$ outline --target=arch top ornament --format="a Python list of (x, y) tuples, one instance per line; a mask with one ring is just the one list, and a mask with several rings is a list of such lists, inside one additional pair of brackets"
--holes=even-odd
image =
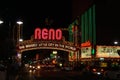
[(75, 51), (79, 50), (79, 46), (76, 45), (72, 42), (66, 41), (64, 36), (62, 36), (62, 30), (58, 28), (58, 29), (49, 28), (51, 29), (43, 28), (44, 29), (39, 28), (36, 28), (34, 32), (34, 35), (32, 35), (30, 40), (25, 40), (21, 42), (20, 41), (18, 45), (17, 43), (17, 49), (20, 53), (21, 52), (29, 50), (40, 49), (56, 49), (61, 50), (68, 51), (71, 52), (69, 51), (77, 52)]

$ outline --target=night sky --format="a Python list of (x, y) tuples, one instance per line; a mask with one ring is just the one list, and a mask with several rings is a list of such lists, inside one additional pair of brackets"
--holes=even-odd
[(113, 45), (113, 43), (116, 39), (116, 41), (120, 41), (120, 28), (119, 30), (120, 24), (119, 20), (120, 18), (120, 14), (119, 10), (120, 6), (118, 1), (116, 0), (96, 0), (97, 3), (96, 8), (97, 8), (96, 11), (96, 19), (97, 35), (98, 35), (97, 38), (99, 44)]
[[(43, 0), (38, 2), (36, 1), (37, 2), (28, 1), (30, 2), (25, 1), (27, 2), (19, 2), (21, 3), (16, 2), (11, 4), (6, 5), (2, 5), (5, 7), (1, 8), (1, 13), (0, 13), (2, 17), (5, 20), (12, 22), (13, 26), (18, 19), (22, 19), (24, 23), (23, 26), (23, 33), (24, 39), (26, 39), (30, 38), (30, 36), (34, 33), (34, 29), (37, 27), (42, 27), (40, 28), (47, 27), (53, 27), (58, 28), (63, 27), (67, 28), (70, 23), (71, 17), (71, 2), (68, 2), (68, 0), (65, 0), (64, 2), (60, 0), (59, 1), (57, 0), (50, 1), (48, 0)], [(47, 17), (49, 21), (52, 25), (50, 26), (46, 26), (45, 24), (45, 20)]]
[[(49, 26), (50, 27), (54, 26), (53, 27), (57, 28), (60, 27), (67, 28), (68, 26), (72, 21), (72, 11), (76, 11), (74, 10), (72, 10), (72, 6), (71, 0), (45, 0), (41, 1), (28, 1), (19, 1), (21, 2), (15, 1), (14, 3), (10, 1), (5, 1), (0, 3), (1, 8), (0, 9), (0, 18), (4, 19), (5, 21), (10, 22), (13, 24), (19, 19), (22, 19), (24, 23), (23, 26), (23, 33), (24, 39), (28, 39), (32, 35), (34, 31), (33, 30), (37, 27), (46, 27), (45, 23), (45, 19), (48, 18), (51, 22), (52, 20), (52, 26)], [(120, 19), (120, 15), (119, 8), (120, 6), (118, 1), (116, 0), (95, 0), (96, 2), (96, 15), (97, 39), (98, 44), (112, 44), (114, 40), (118, 40), (119, 42), (120, 36), (120, 32), (118, 28), (119, 28), (120, 24), (119, 19)], [(8, 30), (9, 31), (7, 23), (5, 28), (5, 26), (0, 28), (0, 36), (2, 36), (0, 39), (6, 38), (3, 34), (3, 33), (7, 35)], [(85, 4), (85, 1), (80, 0), (81, 4), (80, 2), (81, 7), (84, 6), (83, 8), (88, 5), (89, 4), (91, 0), (86, 0), (86, 4), (87, 5), (83, 5), (82, 2), (84, 2)], [(72, 0), (75, 1), (77, 0)]]

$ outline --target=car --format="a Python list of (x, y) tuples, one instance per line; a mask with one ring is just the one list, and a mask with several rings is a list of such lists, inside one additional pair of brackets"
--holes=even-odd
[(98, 67), (92, 66), (91, 68), (90, 66), (90, 71), (94, 74), (100, 76), (104, 76), (104, 74), (107, 69), (107, 67)]
[(40, 69), (42, 67), (39, 65), (29, 65), (28, 70), (29, 68), (29, 72), (34, 72)]
[(5, 71), (6, 70), (6, 66), (2, 64), (0, 64), (0, 71)]
[(61, 67), (61, 70), (64, 71), (72, 71), (73, 69), (73, 67), (69, 66), (68, 66)]
[(110, 69), (106, 71), (104, 76), (106, 77), (104, 78), (111, 79), (120, 80), (120, 67), (114, 67), (110, 68)]

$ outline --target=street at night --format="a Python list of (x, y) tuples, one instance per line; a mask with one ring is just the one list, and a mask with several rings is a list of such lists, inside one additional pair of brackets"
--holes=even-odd
[(97, 76), (90, 73), (86, 73), (79, 71), (59, 71), (55, 70), (51, 71), (52, 70), (45, 70), (47, 71), (42, 71), (32, 72), (34, 73), (30, 72), (26, 72), (26, 73), (22, 78), (22, 80), (81, 80), (79, 79), (84, 80), (93, 80), (91, 79), (98, 80), (96, 78), (100, 79), (99, 78), (98, 76), (97, 78)]
[(120, 18), (120, 14), (119, 10), (120, 6), (118, 1), (112, 0), (55, 0), (51, 0), (31, 1), (25, 1), (20, 0), (19, 2), (17, 1), (1, 1), (0, 4), (0, 62), (0, 80), (120, 80), (120, 32), (119, 28), (120, 24), (119, 20)]

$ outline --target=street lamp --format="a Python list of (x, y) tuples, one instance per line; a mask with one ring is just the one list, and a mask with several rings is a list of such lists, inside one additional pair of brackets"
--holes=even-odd
[(114, 45), (118, 45), (118, 41), (114, 41)]
[(4, 23), (1, 19), (0, 21), (0, 24)]
[[(12, 24), (12, 21), (9, 21), (7, 20), (7, 21), (4, 21), (0, 19), (0, 23), (2, 25), (4, 23), (5, 29), (6, 27), (9, 28), (9, 31), (7, 33), (9, 32), (9, 34), (6, 34), (9, 35), (9, 38), (6, 39), (9, 39), (9, 42), (8, 43), (10, 43), (10, 44), (8, 44), (8, 46), (7, 49), (5, 49), (6, 51), (7, 49), (9, 50), (10, 49), (10, 53), (8, 51), (6, 53), (8, 53), (11, 56), (14, 57), (15, 52), (16, 53), (16, 38), (18, 43), (24, 40), (23, 39), (21, 39), (21, 36), (20, 33), (21, 33), (21, 26), (23, 23), (22, 21), (18, 21), (16, 22), (17, 26)], [(19, 53), (18, 57), (19, 56), (19, 58), (22, 58), (20, 57), (21, 54)], [(13, 41), (11, 42), (11, 39), (13, 37)], [(10, 47), (15, 47), (12, 49)], [(15, 36), (15, 34), (17, 35)], [(13, 44), (11, 45), (11, 43)], [(11, 35), (11, 34), (13, 34)], [(8, 26), (8, 27), (7, 26)], [(1, 30), (0, 31), (1, 31)], [(11, 32), (12, 31), (12, 32)], [(8, 41), (8, 40), (7, 40)], [(5, 48), (6, 48), (6, 47)]]
[(23, 22), (19, 20), (20, 21), (17, 21), (18, 26), (19, 25), (17, 29), (17, 41), (18, 43), (23, 41), (23, 39), (21, 37), (22, 32), (21, 28), (22, 30), (21, 26), (23, 23)]
[(20, 42), (22, 42), (24, 40), (20, 38), (19, 41)]
[(17, 21), (17, 25), (18, 24), (20, 25), (24, 23), (21, 21)]
[(53, 51), (53, 54), (57, 54), (57, 51)]
[[(21, 31), (22, 28), (21, 28), (22, 26), (21, 26), (24, 23), (21, 21), (20, 20), (16, 22), (16, 23), (18, 26), (13, 26), (12, 32), (13, 31), (13, 41), (15, 41), (16, 40), (17, 43), (22, 42), (24, 40), (21, 38), (22, 31)], [(15, 36), (15, 34), (18, 34)], [(15, 38), (17, 38), (15, 39)], [(16, 39), (17, 39), (17, 40)], [(15, 44), (16, 44), (16, 43)]]

